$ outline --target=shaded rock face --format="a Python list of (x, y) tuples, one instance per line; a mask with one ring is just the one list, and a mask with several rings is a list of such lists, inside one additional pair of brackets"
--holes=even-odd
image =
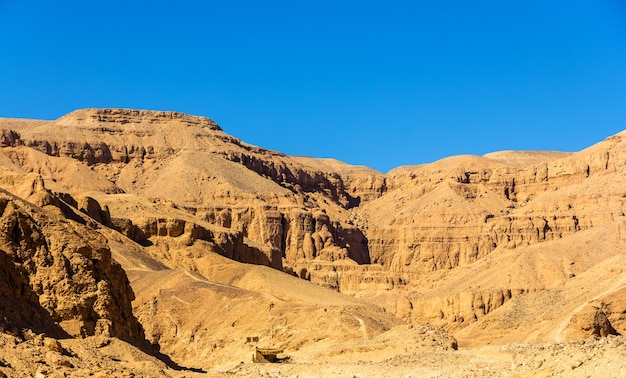
[(568, 324), (566, 329), (568, 333), (575, 337), (588, 337), (592, 336), (601, 337), (606, 337), (610, 335), (618, 336), (621, 334), (615, 329), (605, 311), (607, 308), (603, 303), (598, 306), (590, 305), (586, 307), (579, 312), (573, 315)]
[(201, 241), (210, 247), (211, 251), (239, 262), (269, 266), (279, 270), (283, 269), (280, 251), (274, 248), (261, 248), (250, 245), (245, 241), (242, 233), (228, 230), (210, 229), (192, 221), (174, 218), (143, 218), (134, 222), (127, 218), (112, 218), (110, 227), (118, 231), (132, 240), (145, 247), (153, 245), (155, 238), (167, 237), (173, 240), (176, 244), (184, 246), (191, 246), (197, 241)]
[[(56, 216), (44, 215), (42, 211), (4, 192), (0, 194), (0, 252), (1, 268), (4, 273), (0, 282), (0, 300), (6, 303), (22, 303), (15, 307), (3, 307), (2, 314), (13, 326), (31, 328), (59, 335), (64, 333), (75, 336), (98, 334), (117, 337), (132, 342), (143, 341), (143, 330), (133, 315), (131, 304), (133, 294), (125, 274), (119, 265), (113, 261), (105, 240), (99, 235), (83, 226)], [(27, 306), (34, 310), (21, 314), (17, 310)]]
[(294, 208), (282, 208), (266, 206), (240, 209), (220, 208), (204, 208), (202, 216), (206, 221), (224, 227), (240, 231), (247, 237), (256, 242), (279, 251), (287, 263), (300, 263), (313, 260), (319, 257), (325, 260), (334, 261), (348, 258), (360, 264), (369, 264), (370, 260), (367, 239), (361, 230), (333, 219), (327, 214), (321, 211), (316, 211)]
[(40, 306), (37, 295), (33, 291), (27, 278), (18, 269), (13, 262), (12, 258), (4, 251), (0, 251), (0, 331), (10, 332), (17, 334), (17, 330), (26, 328), (31, 329), (38, 333), (45, 333), (51, 336), (59, 338), (67, 336), (67, 333), (60, 328), (54, 321), (50, 315), (50, 313)]
[(280, 161), (273, 161), (268, 158), (266, 151), (258, 151), (260, 156), (254, 154), (242, 152), (240, 153), (235, 152), (223, 153), (224, 158), (231, 161), (242, 164), (249, 169), (281, 185), (297, 192), (310, 193), (321, 193), (329, 198), (334, 202), (347, 209), (360, 205), (360, 198), (352, 196), (346, 189), (342, 177), (336, 173), (327, 173), (311, 170), (296, 166)]
[(80, 201), (73, 204), (72, 205), (77, 208), (84, 213), (97, 222), (109, 227), (111, 226), (111, 222), (110, 215), (108, 209), (102, 209), (99, 203), (94, 199), (88, 196), (84, 196), (77, 201)]
[(615, 329), (610, 322), (606, 315), (602, 309), (598, 309), (594, 316), (594, 320), (591, 329), (593, 335), (598, 336), (605, 337), (610, 335), (614, 335), (616, 336), (621, 335)]

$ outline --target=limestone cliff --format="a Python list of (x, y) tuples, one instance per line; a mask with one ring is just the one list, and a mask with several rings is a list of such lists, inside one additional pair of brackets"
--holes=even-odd
[[(0, 120), (3, 169), (7, 172), (38, 175), (52, 191), (76, 199), (74, 205), (102, 225), (118, 231), (145, 247), (150, 254), (168, 265), (199, 269), (206, 250), (243, 262), (271, 266), (328, 287), (370, 300), (410, 322), (431, 321), (455, 330), (466, 328), (495, 312), (565, 285), (585, 286), (574, 278), (591, 276), (590, 270), (601, 268), (592, 258), (618, 259), (624, 240), (621, 226), (626, 208), (626, 134), (622, 132), (578, 153), (506, 151), (481, 156), (455, 156), (428, 165), (399, 167), (385, 175), (365, 167), (354, 167), (329, 159), (292, 157), (247, 144), (225, 133), (211, 119), (175, 113), (113, 109), (84, 109), (52, 121)], [(606, 242), (599, 230), (610, 230), (612, 243)], [(588, 250), (579, 250), (580, 243), (590, 243)], [(621, 277), (621, 272), (611, 271), (610, 278)], [(480, 272), (493, 272), (492, 279)]]
[(105, 239), (96, 232), (78, 223), (57, 215), (46, 212), (2, 190), (0, 194), (0, 268), (3, 272), (0, 282), (0, 299), (4, 304), (1, 309), (5, 328), (29, 328), (52, 335), (60, 336), (67, 334), (74, 336), (100, 335), (117, 337), (132, 342), (142, 342), (143, 331), (132, 312), (133, 293), (125, 273), (117, 263), (113, 261)]

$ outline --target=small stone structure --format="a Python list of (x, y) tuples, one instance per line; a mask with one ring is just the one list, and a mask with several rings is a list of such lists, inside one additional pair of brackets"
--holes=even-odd
[(283, 349), (263, 348), (255, 347), (255, 354), (253, 357), (253, 362), (256, 363), (268, 363), (266, 362), (273, 363), (281, 361), (277, 357), (278, 354), (283, 353)]

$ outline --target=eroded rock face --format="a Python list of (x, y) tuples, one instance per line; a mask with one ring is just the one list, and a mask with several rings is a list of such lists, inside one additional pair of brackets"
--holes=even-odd
[(112, 336), (133, 342), (143, 340), (143, 331), (133, 315), (131, 304), (133, 293), (124, 272), (118, 264), (111, 259), (111, 253), (103, 237), (77, 223), (49, 214), (3, 191), (0, 195), (0, 250), (1, 268), (4, 272), (0, 287), (3, 301), (22, 301), (22, 307), (29, 306), (35, 309), (25, 315), (16, 313), (14, 308), (9, 307), (3, 310), (3, 314), (14, 326), (34, 328), (43, 331), (64, 332), (74, 336), (101, 335)]
[(581, 338), (593, 336), (600, 337), (606, 337), (610, 335), (617, 336), (621, 334), (614, 328), (605, 311), (604, 304), (600, 304), (599, 306), (591, 305), (586, 306), (579, 312), (573, 315), (568, 324), (565, 330), (569, 335), (571, 337)]
[[(551, 161), (520, 167), (499, 165), (488, 160), (451, 162), (445, 169), (434, 169), (429, 166), (412, 168), (406, 167), (390, 173), (387, 182), (387, 193), (364, 208), (366, 234), (369, 242), (372, 261), (381, 263), (398, 272), (415, 273), (445, 269), (472, 263), (499, 248), (512, 249), (562, 238), (569, 235), (611, 222), (624, 216), (625, 204), (623, 193), (624, 180), (620, 178), (626, 170), (626, 151), (622, 136), (614, 136), (599, 145), (577, 154)], [(610, 177), (617, 178), (599, 192), (591, 193), (574, 189), (579, 187), (600, 187)], [(366, 220), (382, 215), (388, 217), (374, 222)], [(376, 206), (378, 202), (385, 205), (381, 212)]]
[(292, 263), (299, 263), (313, 260), (321, 256), (323, 260), (334, 261), (348, 258), (360, 264), (366, 264), (370, 262), (367, 240), (362, 232), (357, 228), (333, 219), (323, 211), (308, 210), (300, 208), (282, 208), (270, 206), (260, 206), (240, 209), (205, 208), (203, 214), (204, 219), (212, 223), (235, 230), (241, 231), (245, 236), (256, 242), (270, 247), (280, 251), (287, 262)]
[[(623, 222), (626, 209), (626, 134), (620, 133), (579, 153), (527, 152), (502, 152), (482, 156), (459, 156), (420, 166), (399, 168), (384, 175), (369, 169), (353, 167), (331, 160), (291, 157), (247, 144), (224, 133), (212, 120), (175, 113), (119, 109), (89, 109), (78, 111), (33, 129), (15, 121), (2, 123), (0, 141), (8, 161), (19, 169), (41, 175), (48, 186), (61, 186), (78, 200), (74, 205), (97, 222), (123, 233), (172, 264), (175, 257), (185, 256), (184, 248), (198, 242), (209, 250), (239, 261), (270, 266), (343, 292), (372, 298), (393, 313), (411, 322), (432, 321), (455, 330), (477, 322), (521, 296), (568, 283), (595, 266), (589, 251), (568, 252), (578, 244), (549, 249), (563, 261), (533, 247), (554, 245), (563, 240), (578, 240), (575, 236)], [(123, 193), (169, 201), (185, 215), (155, 205), (148, 216), (144, 207), (133, 210), (133, 205), (111, 206), (117, 199), (95, 194), (81, 197), (77, 192), (87, 190), (60, 174), (70, 170), (68, 160), (90, 170), (82, 172), (100, 180), (100, 193)], [(588, 249), (602, 254), (597, 245), (621, 245), (623, 238), (619, 226), (611, 228), (617, 235), (613, 244), (601, 243), (603, 237), (596, 233)], [(37, 164), (30, 163), (32, 148), (51, 156), (68, 159), (58, 166), (51, 160)], [(494, 278), (480, 275), (481, 269), (490, 269), (491, 264), (501, 267)], [(192, 267), (195, 256), (181, 257)], [(45, 133), (46, 127), (54, 128), (55, 133)]]
[(182, 246), (191, 246), (197, 241), (202, 241), (207, 245), (211, 246), (211, 251), (239, 262), (269, 266), (279, 270), (283, 269), (280, 251), (270, 247), (265, 248), (247, 243), (242, 233), (240, 232), (203, 226), (197, 222), (175, 218), (116, 218), (112, 219), (112, 228), (120, 232), (129, 238), (144, 246), (150, 246), (163, 237), (170, 239), (175, 244)]
[(40, 306), (37, 295), (33, 292), (28, 279), (18, 269), (13, 262), (12, 258), (3, 251), (0, 251), (0, 302), (2, 310), (0, 324), (0, 331), (9, 332), (16, 334), (19, 329), (30, 328), (40, 333), (44, 332), (56, 337), (64, 337), (66, 334), (54, 321), (46, 310)]

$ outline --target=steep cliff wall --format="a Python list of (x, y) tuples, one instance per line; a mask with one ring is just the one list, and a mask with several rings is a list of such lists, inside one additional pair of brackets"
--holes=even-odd
[[(133, 342), (142, 342), (143, 331), (133, 314), (131, 304), (133, 294), (126, 275), (119, 265), (113, 261), (105, 239), (97, 233), (79, 224), (48, 213), (6, 192), (0, 191), (0, 267), (4, 273), (0, 282), (1, 301), (8, 302), (13, 306), (2, 307), (2, 313), (9, 326), (29, 328), (58, 335), (64, 332), (73, 336), (103, 335), (116, 337)], [(20, 312), (29, 306), (32, 311)]]
[[(354, 167), (329, 159), (298, 158), (252, 146), (226, 134), (210, 119), (169, 112), (155, 112), (118, 109), (86, 109), (50, 122), (27, 123), (8, 120), (0, 123), (3, 160), (10, 169), (40, 175), (48, 186), (79, 200), (74, 204), (96, 221), (123, 233), (172, 265), (178, 257), (194, 268), (193, 258), (203, 258), (200, 252), (185, 252), (185, 247), (201, 245), (209, 251), (243, 262), (271, 266), (328, 287), (376, 301), (402, 318), (416, 322), (427, 320), (458, 329), (487, 316), (518, 297), (564, 283), (583, 272), (560, 252), (553, 252), (563, 258), (549, 266), (557, 267), (527, 280), (515, 279), (519, 268), (501, 267), (512, 275), (470, 287), (476, 275), (467, 275), (464, 282), (454, 280), (455, 275), (537, 246), (546, 246), (623, 221), (626, 205), (626, 134), (622, 132), (578, 153), (534, 152), (500, 152), (482, 156), (459, 156), (420, 166), (398, 168), (385, 175), (364, 167)], [(95, 187), (73, 180), (74, 172), (89, 178)], [(457, 282), (443, 294), (441, 281)], [(549, 257), (542, 257), (521, 266), (536, 266)], [(89, 190), (95, 204), (80, 193)], [(139, 197), (149, 203), (137, 206)]]
[(411, 169), (402, 168), (387, 178), (388, 193), (366, 205), (360, 218), (364, 220), (371, 258), (397, 272), (419, 272), (453, 268), (460, 265), (472, 263), (500, 247), (509, 249), (557, 239), (614, 221), (624, 216), (626, 208), (624, 196), (626, 164), (626, 144), (619, 134), (587, 150), (550, 161), (523, 167), (507, 166), (490, 159), (459, 159)]

